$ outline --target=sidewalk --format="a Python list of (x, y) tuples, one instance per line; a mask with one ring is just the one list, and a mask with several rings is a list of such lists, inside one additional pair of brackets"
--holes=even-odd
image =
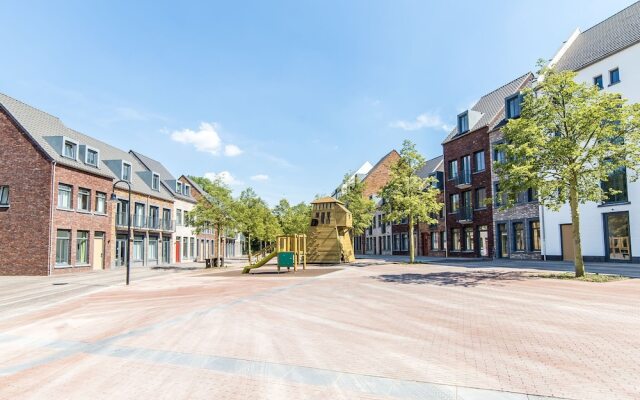
[[(416, 261), (429, 264), (455, 266), (469, 268), (497, 268), (532, 269), (551, 271), (570, 272), (574, 272), (574, 266), (572, 262), (562, 261), (517, 260), (511, 259), (480, 259), (451, 257), (447, 258), (439, 257), (429, 257), (417, 256)], [(640, 278), (640, 264), (622, 263), (591, 263), (587, 262), (585, 265), (586, 271), (592, 273), (621, 275), (633, 278)], [(408, 256), (374, 255), (356, 255), (356, 259), (371, 259), (392, 262), (408, 262)]]

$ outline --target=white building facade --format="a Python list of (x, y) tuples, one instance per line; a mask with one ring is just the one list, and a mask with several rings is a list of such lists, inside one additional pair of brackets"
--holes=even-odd
[[(551, 63), (561, 70), (573, 70), (577, 72), (576, 81), (599, 85), (602, 90), (621, 94), (630, 103), (640, 103), (640, 3), (636, 3), (584, 32), (576, 31), (557, 53)], [(583, 257), (587, 261), (640, 262), (640, 182), (633, 182), (626, 170), (619, 170), (605, 185), (613, 186), (622, 193), (601, 204), (591, 202), (579, 206)], [(557, 212), (541, 208), (540, 217), (542, 221), (544, 242), (543, 253), (547, 259), (566, 260), (573, 260), (572, 228), (570, 210), (568, 203)]]

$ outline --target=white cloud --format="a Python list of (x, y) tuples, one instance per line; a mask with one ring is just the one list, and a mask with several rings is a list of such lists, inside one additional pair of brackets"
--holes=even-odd
[(392, 122), (389, 126), (393, 128), (401, 129), (407, 131), (414, 131), (419, 130), (425, 128), (436, 128), (441, 129), (447, 131), (451, 129), (451, 127), (445, 124), (442, 120), (440, 116), (434, 113), (426, 112), (416, 117), (415, 120), (411, 121), (400, 120)]
[(269, 176), (265, 174), (259, 174), (252, 176), (250, 179), (254, 181), (265, 181), (269, 180)]
[(222, 152), (226, 156), (233, 157), (244, 153), (239, 147), (233, 144), (225, 144), (224, 147), (219, 132), (219, 125), (212, 123), (202, 122), (196, 131), (189, 129), (178, 130), (171, 133), (171, 139), (177, 142), (192, 145), (199, 151), (203, 152), (207, 152), (214, 155), (218, 155)]
[(225, 145), (224, 152), (225, 156), (232, 157), (237, 156), (243, 153), (243, 152), (238, 146), (231, 144), (229, 145)]
[(227, 185), (232, 186), (241, 185), (244, 183), (238, 180), (228, 171), (221, 171), (220, 173), (210, 172), (205, 173), (203, 176), (213, 181), (218, 180)]

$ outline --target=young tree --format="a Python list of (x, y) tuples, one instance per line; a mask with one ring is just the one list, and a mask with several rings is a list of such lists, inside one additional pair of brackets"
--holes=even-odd
[(602, 184), (623, 167), (634, 172), (632, 179), (637, 179), (637, 172), (640, 165), (640, 104), (629, 105), (617, 94), (599, 90), (595, 85), (575, 82), (576, 73), (568, 71), (559, 72), (543, 66), (539, 74), (543, 79), (534, 90), (528, 89), (524, 91), (524, 100), (520, 118), (510, 120), (503, 129), (505, 144), (498, 147), (505, 155), (505, 160), (496, 165), (501, 190), (507, 198), (507, 204), (513, 204), (516, 194), (530, 188), (537, 190), (542, 205), (556, 211), (564, 204), (569, 203), (573, 230), (573, 240), (575, 255), (575, 273), (578, 278), (585, 274), (581, 243), (579, 205), (588, 202), (601, 202), (618, 193), (614, 190), (604, 190)]
[(249, 265), (252, 263), (252, 239), (256, 239), (260, 240), (266, 237), (265, 220), (265, 209), (268, 211), (267, 205), (255, 192), (252, 188), (246, 188), (240, 195), (235, 212), (235, 216), (239, 227), (247, 239)]
[(311, 207), (303, 202), (302, 202), (292, 207), (286, 199), (282, 199), (273, 211), (274, 214), (278, 220), (284, 235), (304, 234), (307, 232), (311, 217)]
[(352, 179), (353, 174), (346, 174), (343, 180), (343, 190), (339, 200), (343, 202), (346, 208), (351, 212), (352, 216), (353, 231), (352, 240), (357, 236), (362, 235), (367, 228), (372, 222), (376, 207), (375, 202), (364, 195), (365, 183), (356, 177)]
[(205, 227), (212, 225), (217, 229), (218, 235), (216, 250), (217, 265), (221, 265), (220, 261), (221, 255), (220, 247), (222, 232), (235, 226), (235, 221), (233, 218), (233, 210), (235, 206), (231, 191), (221, 180), (210, 181), (207, 177), (189, 177), (200, 185), (207, 194), (196, 206), (192, 212), (193, 220), (197, 232), (201, 232)]
[(417, 175), (417, 171), (425, 165), (425, 159), (420, 155), (411, 141), (405, 139), (398, 161), (391, 166), (390, 179), (381, 191), (380, 195), (384, 201), (382, 207), (385, 214), (385, 222), (390, 222), (407, 218), (409, 226), (409, 249), (410, 263), (415, 263), (415, 247), (413, 238), (415, 224), (419, 221), (429, 224), (436, 223), (437, 219), (433, 216), (438, 213), (443, 205), (438, 199), (439, 190), (435, 186), (436, 179), (432, 177), (422, 178)]

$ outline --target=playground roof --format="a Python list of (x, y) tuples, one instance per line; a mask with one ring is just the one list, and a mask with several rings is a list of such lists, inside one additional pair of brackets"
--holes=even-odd
[(343, 203), (336, 199), (332, 197), (327, 197), (322, 197), (315, 200), (311, 202), (311, 204), (326, 203), (334, 203), (343, 204)]

